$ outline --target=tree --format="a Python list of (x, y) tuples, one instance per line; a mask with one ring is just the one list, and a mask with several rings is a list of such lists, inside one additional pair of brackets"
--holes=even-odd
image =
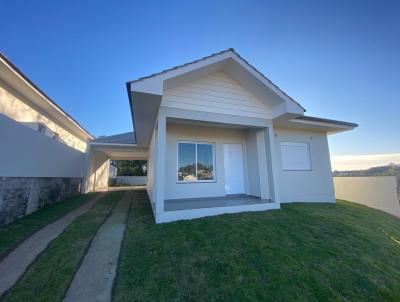
[(117, 167), (117, 176), (147, 176), (147, 161), (145, 160), (117, 160), (110, 163), (114, 166)]

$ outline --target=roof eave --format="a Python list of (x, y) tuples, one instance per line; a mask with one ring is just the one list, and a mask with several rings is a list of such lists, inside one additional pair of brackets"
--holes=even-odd
[(0, 51), (0, 60), (2, 60), (8, 68), (12, 71), (38, 94), (45, 100), (46, 100), (48, 104), (54, 108), (60, 113), (71, 123), (82, 132), (87, 139), (93, 139), (95, 136), (90, 133), (82, 126), (71, 116), (66, 112), (54, 101), (49, 97), (32, 81), (2, 53)]

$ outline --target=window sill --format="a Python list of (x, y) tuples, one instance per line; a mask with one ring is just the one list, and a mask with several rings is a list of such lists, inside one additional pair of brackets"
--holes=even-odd
[(197, 181), (178, 181), (175, 183), (180, 184), (187, 184), (202, 183), (215, 183), (218, 181), (214, 180), (199, 180)]

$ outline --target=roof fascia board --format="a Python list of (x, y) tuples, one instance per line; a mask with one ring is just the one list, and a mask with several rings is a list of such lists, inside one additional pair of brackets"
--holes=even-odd
[(295, 111), (301, 111), (303, 114), (306, 110), (302, 106), (287, 95), (277, 86), (274, 84), (259, 71), (244, 59), (238, 54), (236, 52), (232, 52), (233, 56), (233, 59), (254, 76), (277, 95), (290, 104), (289, 106), (294, 108)]
[(203, 60), (199, 60), (196, 62), (181, 66), (161, 73), (134, 81), (129, 82), (131, 91), (138, 92), (142, 92), (152, 94), (163, 95), (164, 81), (183, 75), (190, 72), (219, 62), (233, 57), (232, 52), (224, 52), (207, 58)]
[(139, 145), (135, 144), (131, 144), (115, 143), (106, 143), (94, 142), (90, 142), (90, 145), (95, 146), (112, 146), (129, 147), (136, 147)]

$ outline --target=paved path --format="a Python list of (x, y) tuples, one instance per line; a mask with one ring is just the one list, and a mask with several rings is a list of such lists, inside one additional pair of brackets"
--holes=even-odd
[(128, 191), (123, 196), (114, 209), (111, 215), (100, 228), (93, 240), (89, 249), (68, 290), (64, 301), (78, 302), (97, 301), (111, 301), (111, 295), (113, 283), (116, 273), (121, 245), (123, 238), (128, 213), (133, 193)]
[(104, 194), (105, 193), (100, 193), (83, 205), (69, 213), (52, 223), (47, 225), (26, 239), (0, 262), (0, 297), (15, 284), (35, 258), (56, 238), (77, 218), (91, 209)]

